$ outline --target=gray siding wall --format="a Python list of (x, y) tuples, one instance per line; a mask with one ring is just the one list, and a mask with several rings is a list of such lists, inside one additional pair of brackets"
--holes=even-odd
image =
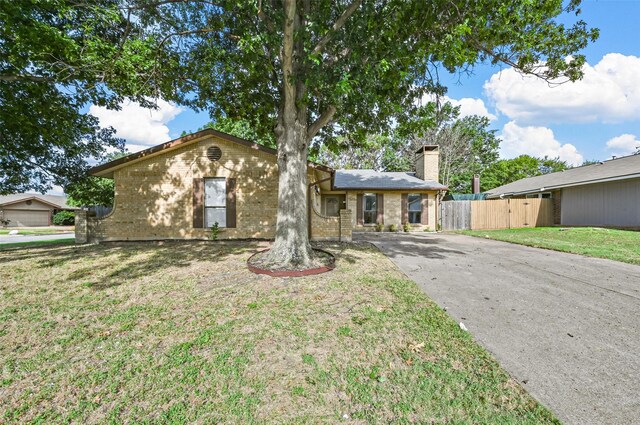
[(640, 227), (640, 179), (634, 179), (625, 181), (596, 184), (567, 188), (562, 191), (561, 206), (561, 225), (585, 225), (619, 227)]

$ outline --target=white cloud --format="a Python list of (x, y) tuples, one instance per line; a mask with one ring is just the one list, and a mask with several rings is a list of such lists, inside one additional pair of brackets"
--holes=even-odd
[(545, 82), (535, 77), (521, 75), (511, 68), (495, 74), (484, 85), (485, 93), (495, 105), (497, 110), (513, 120), (523, 123), (534, 124), (546, 124), (554, 122), (600, 122), (609, 123), (636, 120), (640, 117), (640, 86), (637, 82), (637, 77), (640, 73), (640, 57), (612, 53), (605, 55), (595, 66), (585, 65), (583, 79), (574, 83), (569, 82), (551, 87)]
[(482, 99), (474, 98), (462, 98), (458, 100), (453, 99), (445, 96), (445, 101), (449, 101), (455, 106), (460, 106), (460, 118), (468, 116), (475, 115), (487, 117), (491, 121), (498, 119), (495, 115), (490, 113), (486, 107)]
[[(460, 106), (460, 118), (475, 115), (487, 117), (491, 122), (497, 119), (496, 115), (489, 112), (483, 100), (478, 98), (462, 98), (458, 100), (445, 96), (440, 96), (440, 102), (443, 103), (449, 102), (454, 106)], [(429, 94), (422, 97), (422, 104), (436, 101), (436, 95)]]
[(640, 141), (635, 135), (629, 134), (624, 134), (613, 138), (607, 141), (606, 145), (607, 149), (617, 156), (621, 156), (628, 155), (635, 153), (640, 147)]
[(116, 129), (118, 137), (126, 139), (127, 145), (130, 151), (136, 151), (170, 140), (169, 129), (166, 124), (182, 112), (182, 108), (163, 100), (157, 100), (158, 110), (143, 108), (135, 102), (126, 102), (121, 105), (121, 110), (117, 111), (91, 105), (89, 112), (100, 120), (100, 125), (104, 127), (110, 126)]
[(504, 125), (501, 136), (503, 141), (501, 144), (501, 157), (512, 158), (524, 154), (539, 157), (559, 158), (571, 165), (579, 165), (583, 163), (584, 158), (572, 144), (563, 144), (555, 138), (552, 130), (548, 128), (532, 126), (522, 127), (518, 126), (515, 122), (511, 121)]

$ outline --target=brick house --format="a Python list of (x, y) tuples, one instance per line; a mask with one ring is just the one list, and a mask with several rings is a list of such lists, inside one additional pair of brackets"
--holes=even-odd
[(0, 196), (0, 227), (2, 222), (7, 222), (6, 227), (27, 227), (50, 226), (53, 224), (53, 216), (60, 211), (74, 211), (78, 209), (67, 204), (67, 199), (63, 196), (35, 194), (29, 193), (15, 194)]
[[(219, 239), (271, 239), (275, 236), (278, 176), (275, 150), (209, 128), (93, 168), (90, 175), (115, 179), (115, 201), (113, 211), (104, 218), (87, 217), (86, 212), (76, 213), (76, 238), (78, 242), (97, 241), (177, 239), (206, 239), (213, 224), (217, 222), (220, 228)], [(373, 230), (376, 223), (400, 226), (407, 221), (416, 229), (436, 230), (438, 194), (447, 188), (437, 182), (438, 168), (438, 147), (424, 146), (417, 154), (417, 173), (382, 173), (369, 170), (337, 170), (312, 162), (308, 162), (308, 211), (310, 236), (312, 240), (350, 240), (353, 230), (362, 231)]]

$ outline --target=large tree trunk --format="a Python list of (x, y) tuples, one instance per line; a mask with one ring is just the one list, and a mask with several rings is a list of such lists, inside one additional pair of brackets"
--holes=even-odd
[(304, 268), (309, 265), (312, 254), (308, 236), (307, 193), (307, 157), (308, 151), (307, 106), (302, 100), (306, 89), (300, 75), (300, 58), (304, 53), (302, 43), (295, 41), (295, 30), (303, 25), (301, 17), (296, 9), (296, 0), (284, 0), (285, 17), (283, 34), (282, 65), (283, 75), (282, 100), (276, 131), (278, 150), (279, 184), (278, 189), (278, 204), (275, 241), (268, 257), (269, 261), (284, 266), (294, 266), (298, 268)]
[(277, 220), (275, 241), (269, 255), (269, 260), (287, 266), (292, 265), (303, 268), (309, 264), (312, 252), (308, 237), (307, 192), (307, 140), (306, 124), (295, 122), (285, 123), (282, 133), (278, 138), (278, 158), (279, 176)]

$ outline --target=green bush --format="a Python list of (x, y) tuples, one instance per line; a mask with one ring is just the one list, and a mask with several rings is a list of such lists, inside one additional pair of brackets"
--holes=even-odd
[(53, 216), (53, 224), (58, 225), (73, 225), (75, 222), (75, 213), (71, 211), (60, 211)]
[(220, 229), (219, 227), (219, 223), (217, 222), (215, 222), (210, 228), (211, 234), (210, 232), (209, 239), (212, 240), (217, 240)]
[(375, 230), (378, 232), (382, 232), (384, 228), (384, 225), (381, 223), (376, 223), (375, 226)]
[(392, 232), (397, 232), (398, 230), (398, 226), (396, 224), (393, 224), (389, 225), (389, 231)]
[(406, 223), (403, 223), (402, 228), (403, 226), (403, 231), (405, 232), (409, 232), (411, 230), (411, 226), (408, 222), (404, 222)]

